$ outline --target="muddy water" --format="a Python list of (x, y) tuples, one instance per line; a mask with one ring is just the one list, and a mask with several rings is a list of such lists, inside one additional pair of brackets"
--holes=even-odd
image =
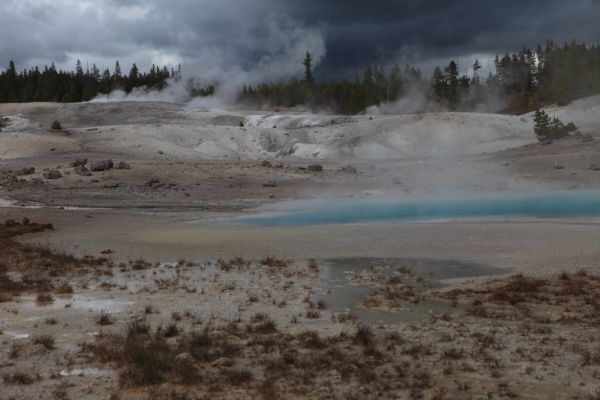
[(509, 268), (501, 268), (480, 264), (448, 260), (413, 259), (397, 258), (387, 259), (373, 258), (326, 259), (321, 269), (321, 283), (319, 287), (322, 294), (321, 299), (327, 303), (329, 309), (335, 312), (350, 312), (359, 318), (362, 323), (369, 325), (378, 323), (393, 324), (422, 320), (429, 317), (433, 314), (440, 315), (447, 314), (454, 315), (463, 312), (462, 308), (454, 307), (448, 302), (428, 300), (417, 304), (411, 304), (399, 310), (389, 311), (374, 309), (367, 309), (360, 306), (361, 300), (373, 293), (376, 289), (374, 284), (364, 283), (352, 283), (351, 276), (371, 270), (375, 270), (384, 277), (390, 276), (395, 269), (401, 267), (407, 268), (418, 278), (423, 279), (415, 289), (421, 291), (444, 286), (443, 279), (489, 276), (509, 273), (513, 270)]

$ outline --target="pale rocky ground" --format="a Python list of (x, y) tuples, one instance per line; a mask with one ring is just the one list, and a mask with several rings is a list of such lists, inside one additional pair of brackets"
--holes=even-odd
[[(534, 143), (532, 116), (448, 113), (403, 116), (371, 115), (344, 117), (306, 114), (195, 110), (175, 103), (0, 104), (0, 114), (11, 118), (0, 134), (0, 218), (54, 223), (56, 230), (22, 237), (20, 241), (51, 248), (59, 253), (99, 256), (107, 248), (114, 263), (140, 259), (167, 264), (142, 270), (115, 266), (106, 272), (87, 271), (54, 277), (55, 287), (67, 280), (76, 292), (66, 297), (55, 293), (52, 305), (36, 305), (34, 292), (0, 304), (0, 376), (22, 372), (34, 377), (29, 386), (2, 382), (0, 399), (39, 398), (42, 393), (58, 398), (146, 398), (151, 390), (121, 390), (114, 365), (101, 363), (81, 353), (81, 342), (94, 342), (99, 332), (121, 332), (133, 317), (144, 314), (147, 304), (158, 310), (145, 316), (154, 327), (175, 322), (188, 333), (214, 318), (218, 325), (235, 321), (246, 324), (257, 312), (269, 314), (283, 333), (296, 334), (308, 329), (327, 337), (356, 330), (358, 321), (338, 321), (333, 317), (350, 311), (361, 314), (357, 304), (319, 310), (318, 318), (307, 318), (306, 297), (334, 302), (327, 284), (327, 259), (388, 258), (416, 270), (420, 260), (483, 265), (500, 274), (520, 272), (544, 278), (555, 277), (563, 271), (598, 273), (600, 229), (597, 220), (580, 218), (536, 220), (467, 221), (291, 227), (260, 227), (220, 224), (221, 219), (254, 212), (255, 208), (284, 200), (307, 198), (359, 198), (390, 197), (405, 199), (438, 196), (600, 188), (600, 173), (589, 168), (600, 163), (600, 140), (582, 144), (571, 137), (545, 146)], [(460, 307), (405, 304), (413, 316), (391, 324), (376, 306), (368, 322), (379, 338), (394, 332), (402, 337), (397, 362), (405, 362), (411, 383), (423, 369), (431, 375), (432, 386), (412, 384), (391, 391), (354, 382), (347, 387), (338, 376), (294, 394), (279, 387), (281, 398), (351, 398), (348, 388), (360, 398), (533, 398), (597, 399), (599, 394), (600, 339), (596, 325), (581, 322), (548, 324), (536, 316), (536, 305), (522, 306), (514, 320), (462, 314), (473, 298), (465, 298)], [(600, 96), (549, 111), (600, 139)], [(214, 267), (215, 260), (239, 257), (255, 261), (271, 255), (296, 262), (287, 272), (274, 274), (263, 267), (226, 272)], [(68, 164), (78, 159), (125, 161), (132, 167), (78, 176)], [(445, 277), (438, 280), (449, 288), (479, 287), (488, 277)], [(203, 398), (254, 398), (257, 392), (251, 384)], [(51, 351), (31, 343), (32, 337), (53, 335), (56, 349)], [(52, 181), (43, 177), (44, 169), (59, 170), (64, 177)], [(101, 327), (96, 321), (105, 310), (115, 322)], [(309, 258), (317, 258), (321, 273), (306, 270)], [(364, 280), (372, 290), (385, 285), (383, 278)], [(17, 176), (16, 171), (33, 166), (36, 173)], [(310, 164), (323, 164), (324, 172), (305, 170)], [(348, 274), (343, 287), (357, 285), (353, 275)], [(58, 119), (64, 129), (55, 132), (48, 127)], [(460, 355), (444, 353), (450, 347), (463, 350)], [(10, 357), (13, 347), (24, 347), (17, 357)], [(260, 382), (260, 366), (249, 366)], [(357, 172), (340, 170), (351, 164)], [(172, 266), (181, 259), (192, 263)], [(584, 363), (586, 350), (592, 358)]]

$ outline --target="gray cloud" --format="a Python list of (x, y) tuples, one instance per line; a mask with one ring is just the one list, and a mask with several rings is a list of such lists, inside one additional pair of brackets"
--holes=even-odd
[(145, 69), (151, 64), (182, 63), (189, 72), (210, 78), (237, 75), (238, 79), (281, 78), (301, 71), (300, 63), (304, 51), (312, 50), (320, 64), (316, 76), (350, 78), (356, 65), (362, 65), (368, 61), (385, 62), (392, 60), (428, 65), (447, 58), (481, 56), (516, 50), (524, 45), (534, 46), (547, 40), (566, 41), (572, 39), (591, 42), (600, 39), (600, 0), (454, 0), (226, 0), (3, 0), (0, 16), (0, 60), (4, 65), (12, 58), (21, 67), (55, 62), (60, 66), (71, 67), (75, 59), (111, 67), (116, 59), (127, 69), (134, 60)]

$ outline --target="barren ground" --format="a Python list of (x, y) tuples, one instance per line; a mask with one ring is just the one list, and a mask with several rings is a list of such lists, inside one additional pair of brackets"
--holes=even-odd
[[(45, 398), (133, 399), (258, 398), (596, 399), (600, 396), (599, 273), (599, 223), (590, 218), (516, 219), (282, 227), (241, 226), (221, 223), (223, 219), (255, 212), (257, 207), (284, 200), (307, 198), (374, 198), (385, 196), (399, 199), (546, 190), (599, 189), (600, 141), (582, 143), (571, 137), (545, 146), (533, 143), (531, 117), (461, 114), (337, 117), (192, 110), (180, 105), (156, 103), (61, 104), (0, 105), (0, 112), (11, 120), (0, 134), (0, 220), (17, 220), (0, 226), (0, 378), (0, 399)], [(600, 134), (600, 100), (593, 97), (554, 112), (578, 124), (583, 133)], [(128, 166), (80, 175), (70, 164), (79, 158), (91, 163), (108, 159)], [(55, 119), (62, 123), (61, 131), (48, 129)], [(47, 179), (49, 170), (61, 172), (58, 179)], [(53, 223), (53, 230), (32, 223)], [(307, 169), (317, 163), (324, 171)]]

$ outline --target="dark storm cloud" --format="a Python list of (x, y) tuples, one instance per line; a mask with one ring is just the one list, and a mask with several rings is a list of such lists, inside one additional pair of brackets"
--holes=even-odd
[(600, 42), (600, 0), (370, 0), (112, 0), (3, 0), (0, 6), (0, 58), (4, 65), (11, 58), (22, 66), (53, 61), (67, 66), (76, 58), (109, 66), (118, 57), (124, 65), (135, 60), (145, 68), (151, 63), (183, 63), (199, 73), (206, 72), (214, 74), (224, 68), (253, 75), (253, 70), (264, 69), (266, 76), (274, 77), (297, 72), (298, 59), (304, 50), (312, 50), (320, 61), (319, 76), (351, 77), (355, 66), (369, 62), (410, 62), (424, 65), (451, 58), (493, 54), (517, 50), (523, 45), (534, 46), (550, 38), (560, 42), (574, 38), (580, 41)]

